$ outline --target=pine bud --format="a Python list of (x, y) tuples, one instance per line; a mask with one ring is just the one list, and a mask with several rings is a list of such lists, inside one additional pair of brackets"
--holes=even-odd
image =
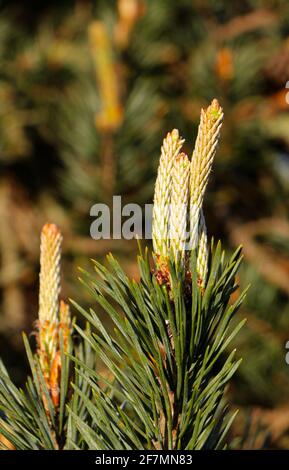
[(175, 158), (172, 173), (171, 211), (170, 218), (170, 240), (171, 252), (176, 263), (184, 263), (187, 238), (187, 232), (189, 192), (190, 162), (187, 155), (185, 153), (181, 153)]
[(61, 250), (62, 235), (56, 225), (52, 224), (45, 224), (42, 230), (41, 236), (40, 259), (40, 278), (39, 301), (39, 355), (41, 367), (46, 380), (49, 380), (50, 370), (51, 364), (58, 348), (58, 321), (59, 305), (60, 283), (60, 272)]
[(209, 107), (205, 110), (201, 110), (201, 118), (191, 164), (190, 215), (190, 229), (191, 235), (190, 244), (192, 249), (196, 248), (198, 244), (199, 225), (200, 213), (202, 207), (204, 195), (208, 182), (209, 176), (214, 158), (216, 153), (223, 117), (223, 111), (216, 99), (214, 99)]
[(169, 219), (171, 196), (171, 188), (172, 172), (174, 161), (180, 151), (184, 141), (180, 138), (178, 130), (174, 129), (170, 134), (169, 132), (163, 142), (155, 189), (153, 215), (153, 225), (152, 229), (153, 243), (153, 248), (155, 253), (162, 258), (166, 259), (169, 254)]

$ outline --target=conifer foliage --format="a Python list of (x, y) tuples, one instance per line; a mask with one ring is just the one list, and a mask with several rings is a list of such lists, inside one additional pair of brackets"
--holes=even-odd
[[(25, 391), (19, 390), (13, 385), (3, 365), (0, 374), (0, 407), (4, 413), (0, 423), (1, 433), (15, 449), (87, 449), (112, 450), (153, 449), (188, 450), (225, 448), (227, 432), (234, 416), (228, 409), (224, 395), (224, 390), (239, 364), (234, 351), (230, 351), (230, 342), (243, 324), (237, 324), (231, 329), (230, 323), (242, 300), (244, 293), (233, 303), (231, 298), (237, 287), (235, 277), (241, 262), (240, 248), (226, 261), (220, 243), (208, 245), (202, 203), (218, 141), (223, 112), (216, 99), (202, 112), (196, 147), (191, 160), (181, 150), (183, 140), (175, 129), (164, 139), (155, 190), (153, 221), (153, 252), (141, 248), (138, 258), (139, 280), (130, 279), (111, 253), (107, 258), (108, 267), (94, 261), (94, 274), (82, 270), (81, 280), (90, 293), (94, 307), (87, 311), (74, 301), (72, 303), (85, 319), (87, 325), (84, 329), (75, 324), (73, 336), (68, 305), (59, 301), (60, 287), (60, 259), (61, 237), (59, 229), (53, 224), (44, 225), (41, 240), (40, 302), (36, 354), (32, 353), (27, 338), (24, 339), (33, 377), (28, 377)], [(111, 322), (102, 322), (104, 313)], [(76, 346), (76, 333), (80, 337)]]
[(60, 270), (62, 234), (55, 224), (46, 224), (41, 231), (40, 258), (40, 265), (39, 316), (35, 333), (37, 346), (36, 354), (33, 354), (27, 337), (23, 335), (27, 355), (32, 375), (28, 377), (25, 391), (18, 390), (10, 379), (7, 371), (2, 363), (0, 373), (0, 407), (4, 414), (4, 418), (0, 418), (0, 432), (7, 440), (6, 444), (2, 444), (5, 449), (7, 442), (18, 450), (61, 449), (70, 447), (70, 442), (77, 442), (77, 432), (68, 415), (66, 407), (68, 403), (82, 415), (83, 411), (77, 397), (71, 394), (70, 380), (73, 379), (89, 398), (90, 393), (76, 371), (72, 374), (71, 361), (68, 354), (74, 354), (92, 365), (93, 356), (89, 353), (89, 345), (73, 345), (72, 338), (72, 327), (69, 306), (63, 300), (59, 300), (60, 290)]

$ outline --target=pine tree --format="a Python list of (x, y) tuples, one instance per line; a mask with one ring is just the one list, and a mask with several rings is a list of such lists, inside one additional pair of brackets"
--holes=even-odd
[[(0, 374), (0, 408), (5, 415), (0, 421), (0, 433), (17, 449), (145, 449), (220, 449), (225, 446), (226, 436), (235, 415), (228, 411), (224, 393), (225, 388), (240, 363), (235, 357), (235, 351), (228, 351), (229, 345), (244, 322), (239, 323), (231, 330), (230, 323), (245, 294), (231, 303), (231, 297), (237, 288), (235, 277), (241, 262), (240, 248), (227, 262), (220, 243), (206, 247), (202, 200), (219, 135), (219, 123), (222, 110), (215, 99), (208, 108), (202, 111), (200, 128), (204, 138), (198, 139), (191, 163), (181, 149), (182, 142), (176, 130), (168, 134), (163, 145), (155, 190), (153, 230), (154, 252), (140, 250), (138, 261), (140, 280), (130, 279), (112, 255), (108, 255), (109, 268), (94, 260), (96, 276), (82, 270), (82, 278), (99, 310), (86, 310), (72, 301), (89, 325), (84, 329), (75, 324), (74, 328), (81, 340), (80, 346), (75, 346), (72, 334), (69, 307), (63, 302), (59, 302), (61, 233), (54, 224), (45, 224), (41, 236), (39, 315), (36, 353), (32, 354), (27, 338), (23, 337), (33, 377), (28, 377), (25, 392), (14, 387), (3, 365)], [(102, 308), (113, 323), (113, 332), (109, 331), (98, 315)], [(189, 200), (197, 194), (202, 194), (198, 200), (200, 215), (195, 216), (195, 209)], [(96, 358), (104, 363), (109, 373), (104, 373), (94, 366)], [(184, 243), (187, 222), (189, 226), (189, 244)], [(190, 242), (196, 232), (199, 238), (192, 249)], [(204, 121), (209, 124), (202, 128)]]
[[(166, 0), (120, 0), (113, 2), (98, 0), (91, 6), (86, 2), (75, 2), (75, 9), (49, 7), (44, 16), (33, 13), (33, 28), (28, 30), (21, 14), (31, 19), (24, 2), (17, 17), (10, 6), (2, 11), (0, 23), (2, 73), (0, 79), (1, 108), (0, 113), (1, 218), (3, 222), (0, 242), (1, 260), (4, 275), (1, 279), (1, 332), (2, 354), (9, 363), (13, 357), (18, 377), (23, 371), (22, 354), (8, 356), (5, 351), (12, 348), (11, 329), (15, 340), (20, 323), (26, 327), (32, 315), (31, 300), (25, 288), (37, 295), (32, 278), (38, 262), (36, 234), (45, 220), (53, 220), (62, 227), (67, 238), (88, 234), (88, 213), (93, 202), (110, 200), (112, 193), (122, 194), (123, 198), (142, 203), (152, 199), (159, 143), (165, 129), (180, 128), (188, 143), (197, 135), (199, 109), (217, 95), (226, 112), (221, 145), (205, 203), (206, 221), (200, 216), (198, 271), (202, 280), (207, 277), (208, 256), (206, 228), (220, 237), (229, 251), (243, 242), (245, 249), (245, 259), (241, 279), (253, 283), (250, 299), (244, 303), (241, 315), (249, 318), (236, 343), (243, 356), (255, 358), (243, 363), (235, 376), (231, 400), (249, 414), (254, 407), (285, 407), (289, 383), (287, 367), (284, 358), (288, 327), (288, 235), (277, 234), (278, 218), (286, 219), (288, 213), (288, 119), (285, 84), (288, 79), (288, 2), (284, 0), (191, 1), (181, 0), (172, 4)], [(66, 278), (69, 282), (70, 295), (78, 289), (71, 273), (75, 264), (85, 265), (92, 250), (104, 252), (99, 245), (76, 239), (65, 261)], [(264, 216), (271, 219), (266, 221), (266, 233), (258, 231), (258, 221), (253, 235), (245, 223)], [(19, 207), (23, 199), (23, 187), (33, 198), (34, 207)], [(80, 291), (78, 301), (84, 306), (88, 299)], [(190, 155), (189, 146), (184, 145), (183, 153)], [(19, 200), (12, 200), (20, 192)], [(28, 275), (21, 268), (28, 267)]]

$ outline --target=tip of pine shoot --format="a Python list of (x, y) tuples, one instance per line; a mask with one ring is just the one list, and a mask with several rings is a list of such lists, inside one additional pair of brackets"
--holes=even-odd
[(223, 110), (219, 103), (217, 99), (213, 99), (211, 103), (207, 109), (207, 114), (213, 121), (217, 121), (222, 115), (223, 114)]
[(179, 140), (179, 131), (177, 129), (173, 129), (171, 133), (172, 140), (175, 141)]
[(46, 235), (56, 235), (61, 234), (60, 230), (57, 226), (56, 224), (52, 223), (47, 223), (43, 226), (42, 231), (42, 233)]

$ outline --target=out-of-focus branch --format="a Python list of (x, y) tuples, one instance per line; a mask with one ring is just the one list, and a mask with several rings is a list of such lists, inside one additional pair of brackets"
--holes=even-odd
[(216, 35), (219, 41), (220, 40), (230, 39), (237, 36), (257, 29), (271, 26), (278, 21), (278, 17), (271, 11), (267, 9), (259, 9), (245, 15), (236, 16), (224, 25), (220, 26), (216, 29)]
[(289, 262), (277, 256), (275, 252), (257, 242), (256, 237), (262, 235), (269, 235), (271, 232), (277, 234), (289, 240), (289, 223), (283, 219), (273, 218), (251, 222), (243, 225), (237, 225), (231, 228), (230, 237), (234, 245), (243, 245), (245, 257), (250, 261), (265, 279), (274, 284), (288, 295), (289, 295)]
[(6, 277), (10, 278), (10, 282), (7, 282), (3, 290), (3, 294), (2, 307), (4, 316), (2, 319), (2, 328), (12, 328), (14, 329), (23, 328), (25, 323), (25, 309), (23, 292), (18, 281), (12, 274), (19, 270), (20, 263), (17, 239), (13, 225), (13, 205), (11, 201), (12, 186), (8, 179), (0, 185), (0, 218), (1, 222), (0, 239), (1, 267)]

